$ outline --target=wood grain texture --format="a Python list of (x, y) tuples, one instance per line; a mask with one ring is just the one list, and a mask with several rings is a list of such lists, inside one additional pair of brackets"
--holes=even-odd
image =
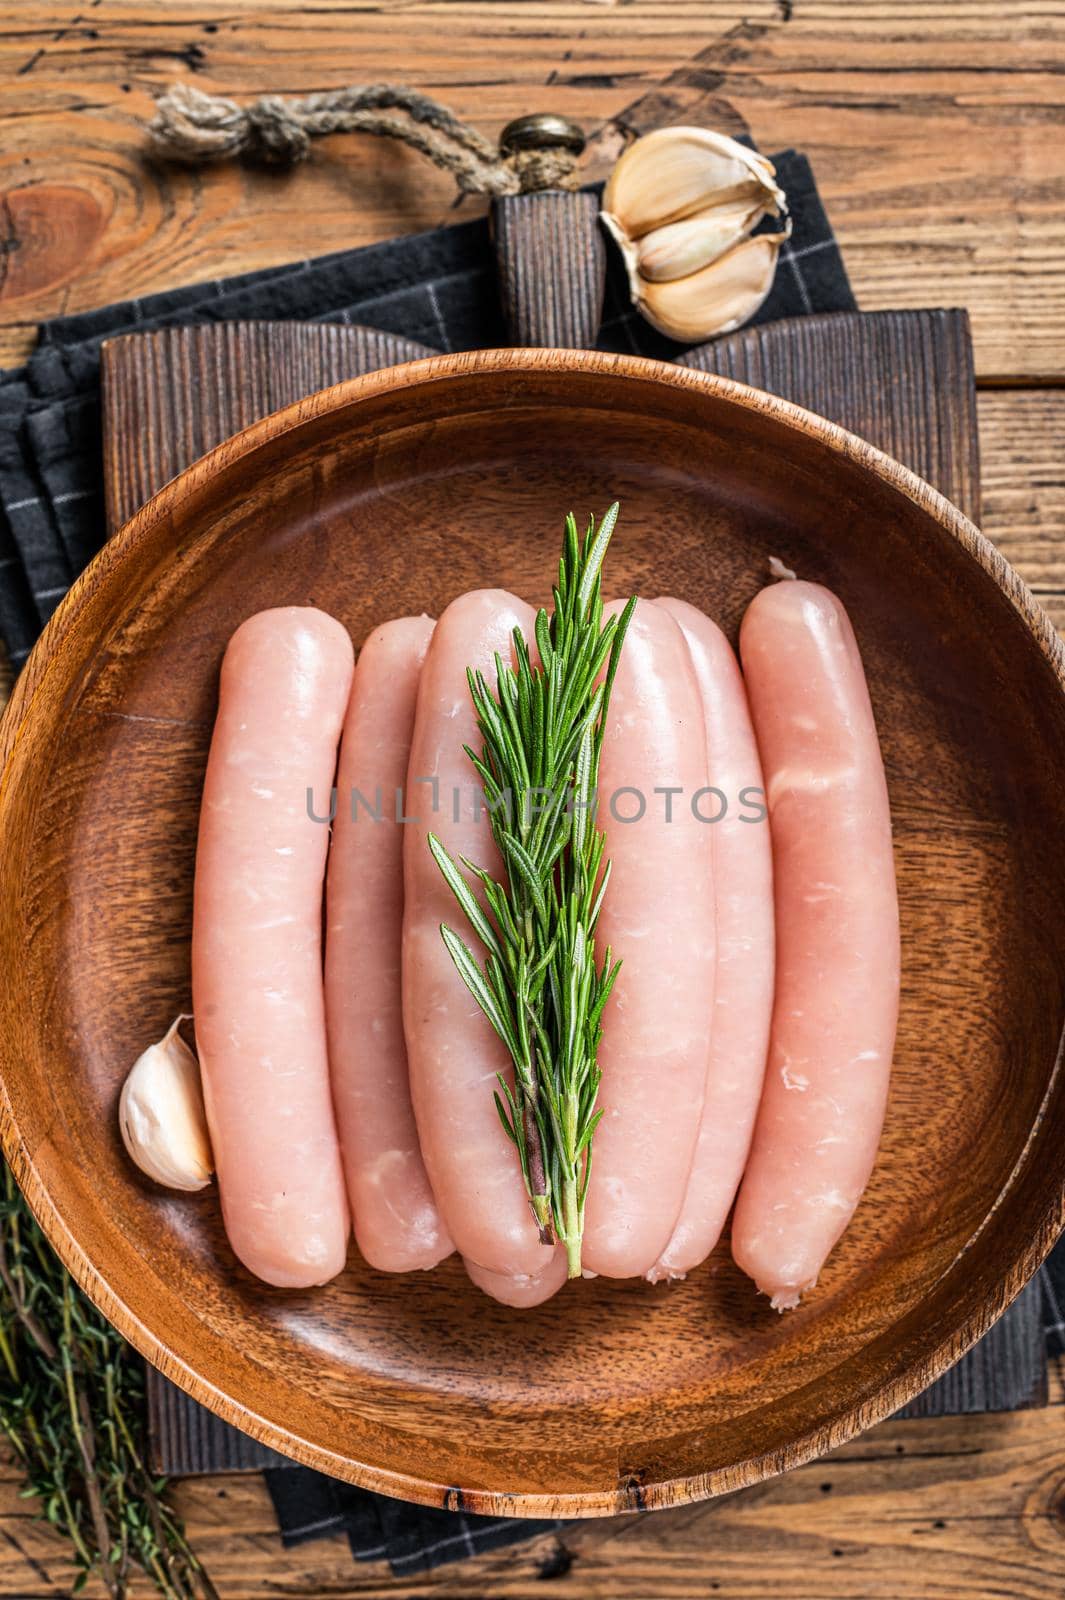
[(1029, 1284), (987, 1334), (956, 1364), (900, 1411), (899, 1415), (913, 1418), (1003, 1411), (1045, 1406), (1048, 1395), (1048, 1382), (1043, 1297), (1038, 1280)]
[[(381, 29), (399, 27), (409, 76), (437, 89), (492, 131), (522, 103), (564, 106), (590, 125), (707, 39), (718, 61), (729, 53), (729, 31), (747, 19), (775, 30), (786, 12), (823, 46), (808, 55), (797, 109), (769, 107), (757, 137), (809, 148), (864, 305), (978, 300), (977, 357), (981, 373), (1011, 379), (1061, 374), (1059, 245), (1051, 218), (1058, 150), (1039, 137), (1060, 115), (1061, 4), (1007, 8), (982, 0), (932, 5), (788, 3), (586, 6), (412, 8), (406, 17), (340, 12), (335, 5), (170, 4), (165, 15), (147, 0), (106, 1), (107, 41), (84, 36), (102, 20), (83, 7), (9, 0), (0, 25), (3, 190), (33, 221), (20, 235), (1, 212), (0, 364), (28, 350), (39, 315), (88, 307), (143, 289), (289, 258), (307, 236), (318, 251), (446, 219), (450, 194), (425, 170), (361, 141), (331, 141), (294, 180), (215, 172), (207, 182), (140, 168), (136, 121), (149, 113), (150, 88), (195, 68), (205, 46), (209, 85), (237, 91), (316, 87), (376, 75)], [(1065, 1480), (1059, 1411), (994, 1418), (883, 1425), (845, 1449), (826, 1496), (822, 1463), (723, 1502), (619, 1522), (584, 1523), (566, 1533), (596, 1547), (568, 1580), (569, 1550), (510, 1552), (410, 1583), (352, 1564), (344, 1542), (281, 1553), (267, 1500), (256, 1480), (196, 1482), (178, 1491), (198, 1547), (208, 1547), (225, 1600), (262, 1600), (281, 1589), (293, 1594), (543, 1594), (545, 1581), (605, 1596), (642, 1600), (649, 1594), (762, 1596), (769, 1585), (798, 1599), (907, 1600), (1047, 1599), (1065, 1586), (1060, 1497)], [(1033, 586), (1059, 627), (1065, 627), (1065, 393), (1008, 389), (979, 395), (985, 530)], [(62, 1549), (6, 1481), (1, 1496), (0, 1593), (24, 1599), (69, 1591)], [(921, 88), (965, 130), (952, 151), (939, 126), (922, 150)], [(73, 271), (50, 238), (72, 214), (82, 253)], [(717, 97), (717, 125), (743, 132), (744, 120), (731, 101)], [(1041, 293), (1046, 305), (1018, 321), (1005, 304)], [(1026, 239), (1025, 284), (1011, 283), (1016, 235)], [(72, 176), (91, 207), (50, 198)], [(1018, 145), (1017, 122), (1025, 122), (1023, 169), (1002, 172)], [(966, 58), (972, 63), (962, 106), (950, 106)], [(949, 264), (961, 292), (940, 291), (939, 261)], [(983, 280), (995, 260), (1008, 296)], [(514, 51), (499, 41), (520, 27), (528, 35)], [(913, 116), (900, 115), (899, 90), (912, 91)], [(10, 690), (10, 669), (0, 660), (0, 703)], [(988, 153), (996, 169), (992, 193), (983, 184)], [(964, 272), (967, 254), (980, 262), (973, 284)], [(713, 95), (713, 60), (700, 92)], [(381, 64), (395, 71), (396, 41)], [(899, 60), (915, 64), (905, 84)], [(995, 149), (1001, 127), (1011, 149)]]
[(648, 0), (617, 6), (553, 0), (518, 6), (499, 0), (366, 0), (365, 5), (203, 0), (113, 0), (80, 10), (58, 0), (0, 0), (0, 235), (6, 243), (0, 275), (0, 364), (22, 355), (40, 318), (175, 284), (366, 242), (433, 225), (452, 215), (453, 185), (414, 154), (366, 137), (319, 140), (307, 165), (282, 178), (233, 165), (194, 173), (145, 161), (143, 131), (154, 92), (181, 75), (223, 93), (301, 92), (382, 79), (404, 80), (439, 95), (489, 135), (524, 110), (557, 110), (594, 129), (632, 106), (678, 68), (698, 77), (697, 95), (718, 102), (721, 126), (749, 127), (763, 149), (799, 145), (810, 155), (863, 309), (950, 303), (970, 309), (980, 377), (1043, 378), (1065, 374), (1065, 211), (1062, 207), (1065, 36), (1060, 0), (1005, 6), (998, 0), (958, 0), (935, 6), (884, 0)]
[[(1048, 1389), (1042, 1297), (1039, 1283), (1031, 1283), (971, 1351), (898, 1413), (909, 1418), (1009, 1412), (1046, 1405)], [(206, 1409), (151, 1366), (147, 1371), (149, 1442), (152, 1470), (168, 1477), (204, 1476), (222, 1472), (251, 1472), (269, 1466), (286, 1464), (284, 1458)]]
[(851, 430), (925, 479), (976, 523), (981, 522), (979, 450), (972, 352), (966, 313), (946, 310), (809, 316), (752, 328), (703, 346), (680, 359), (682, 365), (719, 374), (781, 396)]
[(587, 349), (595, 347), (601, 322), (606, 274), (606, 246), (598, 220), (599, 201), (593, 194), (546, 191), (494, 201), (491, 216), (501, 296), (511, 345)]
[(978, 412), (983, 461), (984, 525), (1004, 555), (1018, 568), (1060, 629), (1065, 629), (1065, 390), (1026, 391), (1005, 389), (978, 395)]
[[(681, 1509), (576, 1523), (514, 1547), (412, 1577), (393, 1577), (383, 1562), (355, 1564), (343, 1538), (281, 1550), (271, 1503), (259, 1476), (187, 1480), (172, 1490), (193, 1542), (224, 1600), (270, 1600), (280, 1594), (296, 1600), (421, 1600), (542, 1600), (555, 1594), (600, 1600), (732, 1600), (938, 1600), (1058, 1600), (1065, 1584), (1065, 1420), (1059, 1372), (1050, 1409), (1011, 1415), (885, 1423), (816, 1463), (730, 1498)], [(72, 1575), (62, 1541), (34, 1517), (35, 1505), (18, 1499), (15, 1472), (0, 1465), (0, 1595), (18, 1600), (66, 1600)], [(149, 1600), (154, 1592), (144, 1583), (134, 1590), (134, 1600)], [(89, 1600), (102, 1600), (104, 1590), (93, 1586)]]
[(235, 1473), (256, 1471), (266, 1467), (287, 1465), (286, 1458), (229, 1424), (186, 1394), (150, 1365), (147, 1370), (147, 1440), (152, 1472), (168, 1477), (208, 1473)]
[(231, 323), (169, 329), (107, 341), (102, 349), (101, 370), (104, 425), (104, 489), (109, 531), (114, 532), (169, 480), (209, 450), (253, 422), (309, 394), (375, 368), (417, 359), (433, 352), (415, 342), (367, 328), (331, 324)]
[[(7, 1150), (66, 1259), (119, 1325), (169, 1372), (254, 1434), (355, 1480), (474, 1509), (616, 1511), (729, 1489), (822, 1450), (911, 1397), (985, 1329), (1060, 1225), (1065, 1101), (1051, 1078), (1065, 1002), (1059, 907), (1065, 888), (1065, 799), (1052, 753), (1065, 746), (1061, 646), (1011, 574), (966, 522), (896, 465), (781, 402), (703, 374), (609, 357), (517, 353), (445, 358), (353, 381), (262, 423), (163, 491), (110, 545), (49, 630), (10, 704), (0, 814), (0, 939), (20, 952), (1, 1000)], [(275, 1296), (233, 1269), (211, 1195), (173, 1200), (138, 1183), (110, 1130), (122, 1062), (186, 1000), (189, 873), (218, 656), (236, 621), (265, 604), (312, 598), (344, 619), (357, 643), (382, 616), (437, 607), (488, 571), (529, 599), (543, 596), (558, 517), (577, 474), (591, 503), (617, 491), (628, 509), (614, 557), (620, 587), (675, 586), (732, 626), (763, 579), (768, 550), (841, 592), (859, 623), (892, 791), (904, 932), (904, 1000), (891, 1109), (872, 1187), (808, 1306), (783, 1320), (766, 1311), (723, 1254), (662, 1296), (645, 1285), (586, 1283), (520, 1320), (475, 1296), (452, 1265), (418, 1279), (389, 1280), (357, 1266), (314, 1296)], [(653, 536), (669, 494), (669, 560)], [(500, 544), (498, 530), (518, 520), (529, 536)]]

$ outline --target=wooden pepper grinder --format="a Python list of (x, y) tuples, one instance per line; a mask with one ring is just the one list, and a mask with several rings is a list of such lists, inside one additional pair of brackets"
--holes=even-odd
[[(491, 223), (504, 313), (511, 342), (520, 347), (595, 348), (601, 320), (606, 276), (606, 247), (598, 219), (599, 201), (595, 194), (554, 188), (546, 188), (492, 200)], [(579, 156), (586, 143), (581, 127), (559, 115), (543, 113), (519, 117), (504, 128), (499, 140), (501, 154), (565, 149)]]

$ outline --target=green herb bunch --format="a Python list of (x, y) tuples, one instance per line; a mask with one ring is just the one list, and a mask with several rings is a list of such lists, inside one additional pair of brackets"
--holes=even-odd
[(614, 503), (597, 528), (593, 518), (582, 539), (572, 514), (567, 519), (552, 614), (541, 608), (535, 620), (536, 663), (519, 628), (514, 631), (515, 666), (496, 655), (494, 689), (479, 670), (467, 674), (484, 748), (465, 749), (481, 780), (490, 827), (506, 871), (505, 883), (464, 857), (460, 864), (480, 888), (484, 903), (439, 840), (430, 834), (429, 846), (458, 904), (486, 952), (481, 964), (454, 930), (442, 925), (441, 934), (460, 975), (508, 1050), (514, 1069), (514, 1086), (500, 1073), (495, 1101), (504, 1130), (516, 1146), (532, 1209), (545, 1244), (557, 1237), (566, 1247), (570, 1277), (580, 1276), (585, 1206), (592, 1165), (592, 1139), (602, 1111), (597, 1110), (601, 1019), (620, 967), (609, 947), (599, 963), (594, 934), (609, 879), (604, 837), (595, 820), (599, 764), (610, 694), (635, 599), (604, 624), (600, 573), (620, 507)]
[(152, 1477), (144, 1462), (140, 1440), (144, 1410), (144, 1377), (142, 1360), (80, 1292), (46, 1242), (5, 1165), (3, 1198), (0, 1202), (0, 1424), (25, 1475), (25, 1495), (39, 1497), (44, 1518), (68, 1538), (78, 1572), (75, 1593), (96, 1573), (114, 1600), (124, 1600), (136, 1569), (150, 1575), (162, 1595), (178, 1600), (199, 1596), (218, 1600), (215, 1589), (186, 1542), (181, 1525), (163, 1497), (164, 1481)]

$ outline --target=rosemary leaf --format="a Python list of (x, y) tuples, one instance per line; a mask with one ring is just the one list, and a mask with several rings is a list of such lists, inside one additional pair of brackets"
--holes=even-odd
[(436, 836), (430, 833), (428, 837), (429, 847), (445, 880), (473, 928), (488, 950), (497, 955), (501, 954), (501, 948), (494, 929), (449, 854)]

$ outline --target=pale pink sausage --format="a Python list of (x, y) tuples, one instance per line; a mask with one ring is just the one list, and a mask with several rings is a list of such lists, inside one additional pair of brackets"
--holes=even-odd
[(356, 1240), (364, 1259), (379, 1270), (399, 1272), (433, 1267), (454, 1249), (435, 1203), (421, 1155), (411, 1102), (401, 1002), (401, 954), (403, 907), (403, 803), (420, 671), (433, 629), (432, 619), (423, 616), (390, 620), (371, 633), (359, 653), (341, 742), (335, 818), (328, 865), (325, 993), (332, 1089)]
[(681, 1277), (709, 1256), (717, 1242), (738, 1188), (749, 1150), (764, 1077), (774, 990), (774, 929), (772, 863), (760, 760), (739, 665), (727, 638), (712, 620), (686, 602), (668, 598), (657, 601), (679, 622), (692, 657), (705, 719), (710, 783), (725, 797), (709, 796), (705, 814), (714, 815), (724, 807), (723, 814), (710, 828), (716, 919), (715, 999), (707, 1084), (698, 1142), (683, 1207), (670, 1242), (649, 1275), (653, 1279)]
[(321, 951), (322, 893), (330, 829), (310, 816), (309, 791), (316, 814), (327, 818), (341, 726), (352, 676), (353, 652), (347, 632), (336, 620), (312, 608), (290, 607), (258, 613), (236, 629), (223, 658), (218, 712), (206, 771), (197, 851), (192, 942), (192, 979), (196, 1037), (226, 1232), (237, 1256), (257, 1276), (278, 1287), (305, 1287), (326, 1282), (344, 1266), (349, 1220), (328, 1076)]
[(430, 853), (426, 835), (432, 830), (457, 861), (463, 855), (500, 877), (502, 869), (480, 797), (479, 779), (463, 749), (466, 744), (479, 751), (482, 745), (466, 679), (467, 666), (482, 669), (494, 684), (494, 652), (511, 661), (514, 626), (532, 635), (533, 609), (504, 590), (484, 590), (466, 594), (449, 605), (437, 623), (421, 675), (407, 786), (407, 813), (422, 820), (404, 827), (403, 1011), (412, 1097), (422, 1152), (436, 1199), (451, 1237), (466, 1260), (489, 1272), (519, 1278), (536, 1277), (550, 1267), (550, 1247), (541, 1246), (522, 1179), (516, 1150), (503, 1131), (495, 1106), (496, 1072), (511, 1070), (506, 1051), (460, 977), (441, 938), (440, 924), (451, 926), (480, 958), (483, 954)]
[(644, 602), (636, 607), (622, 653), (605, 732), (599, 782), (599, 819), (613, 866), (597, 935), (599, 953), (609, 944), (624, 964), (603, 1019), (600, 1103), (605, 1113), (594, 1137), (583, 1258), (587, 1270), (614, 1278), (647, 1274), (667, 1245), (680, 1212), (692, 1164), (706, 1084), (714, 979), (714, 912), (710, 825), (695, 818), (693, 801), (711, 816), (704, 790), (708, 784), (705, 722), (691, 658), (678, 622), (663, 609)]
[(739, 643), (765, 777), (773, 845), (777, 926), (777, 981), (767, 1075), (750, 1158), (733, 1218), (733, 1256), (779, 1310), (792, 1305), (815, 1284), (823, 1263), (848, 1224), (869, 1177), (882, 1127), (896, 1027), (899, 992), (899, 928), (889, 807), (883, 764), (862, 664), (851, 625), (839, 600), (819, 585), (788, 580), (761, 592), (746, 611)]
[(488, 1272), (467, 1259), (464, 1265), (472, 1282), (486, 1293), (501, 1303), (514, 1308), (529, 1309), (546, 1302), (565, 1284), (567, 1277), (567, 1263), (564, 1251), (556, 1249), (548, 1258), (548, 1265), (539, 1273), (528, 1278)]

